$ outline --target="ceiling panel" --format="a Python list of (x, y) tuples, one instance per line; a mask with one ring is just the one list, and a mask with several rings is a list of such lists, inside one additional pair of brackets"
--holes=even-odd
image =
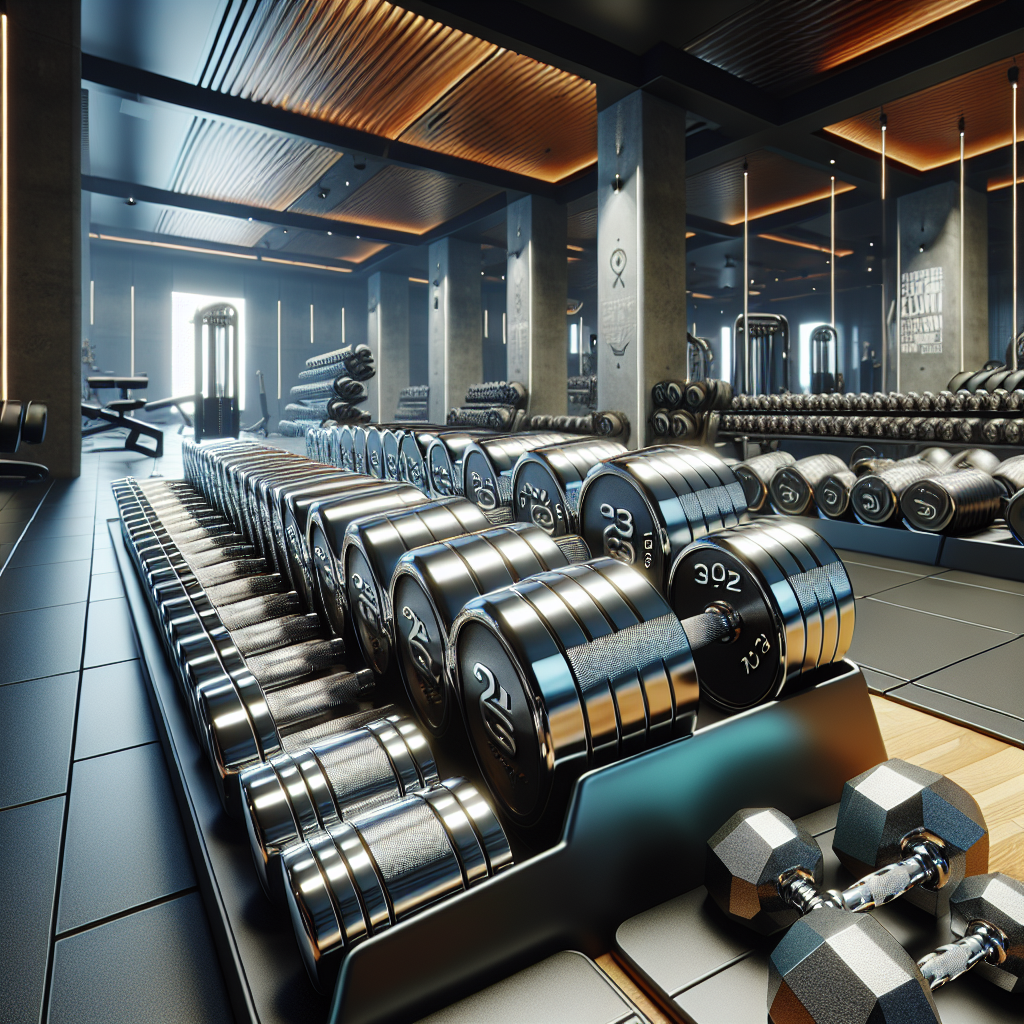
[(393, 139), (471, 70), (497, 50), (497, 46), (381, 0), (281, 0), (273, 3), (235, 0), (240, 28), (232, 33), (225, 32), (212, 49), (201, 83), (230, 94)]
[(472, 182), (459, 181), (436, 172), (390, 165), (382, 169), (351, 195), (324, 215), (330, 218), (369, 226), (422, 234), (459, 215), (497, 194), (500, 190)]
[(287, 244), (281, 247), (279, 251), (338, 259), (359, 264), (387, 247), (386, 243), (373, 242), (340, 235), (327, 236), (326, 234), (310, 231), (301, 231), (298, 235), (290, 239)]
[(958, 16), (970, 8), (980, 6), (988, 0), (800, 0), (762, 0), (726, 19), (687, 47), (688, 52), (751, 83), (774, 92), (784, 93), (807, 85), (817, 77), (844, 66), (914, 34), (934, 28), (938, 22)]
[[(1012, 91), (1007, 79), (1008, 61), (1003, 60), (887, 104), (886, 156), (921, 171), (926, 171), (959, 159), (959, 117), (965, 118), (965, 155), (970, 158), (1011, 144)], [(875, 152), (881, 152), (880, 111), (876, 108), (827, 127), (826, 131)], [(1024, 134), (1024, 103), (1018, 102), (1018, 135)], [(1024, 53), (1015, 59), (1024, 61)]]
[(268, 225), (236, 218), (179, 209), (164, 208), (157, 220), (154, 230), (158, 233), (187, 238), (248, 247), (254, 246), (269, 229)]
[[(748, 190), (749, 216), (752, 220), (828, 197), (831, 192), (830, 174), (797, 162), (772, 151), (760, 150), (747, 156), (749, 167)], [(730, 225), (740, 224), (743, 220), (743, 158), (738, 158), (687, 179), (686, 213)], [(853, 190), (855, 186), (837, 179), (836, 195)]]
[(312, 186), (343, 155), (338, 151), (303, 140), (274, 134), (250, 127), (196, 116), (190, 126), (167, 186), (171, 191), (283, 211)]
[(593, 165), (597, 158), (597, 127), (596, 84), (587, 80), (507, 50), (503, 49), (450, 91), (401, 135), (401, 141), (551, 182), (561, 181)]

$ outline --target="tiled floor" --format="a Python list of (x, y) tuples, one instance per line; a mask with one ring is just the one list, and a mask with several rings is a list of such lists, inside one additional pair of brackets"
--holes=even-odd
[[(117, 514), (108, 483), (129, 473), (150, 475), (153, 461), (132, 455), (85, 454), (80, 479), (0, 492), (0, 1022), (213, 1022), (233, 1019), (179, 814), (153, 722), (118, 571), (112, 557), (106, 519)], [(180, 462), (171, 454), (155, 469), (164, 476), (180, 475)]]
[[(140, 670), (124, 596), (105, 521), (117, 514), (108, 483), (127, 474), (180, 476), (176, 439), (168, 438), (167, 455), (158, 466), (143, 457), (85, 454), (81, 479), (0, 493), (0, 579), (0, 1022), (230, 1021), (230, 1007)], [(857, 593), (857, 630), (850, 656), (861, 663), (872, 689), (1024, 744), (1024, 584), (852, 552), (842, 552)]]

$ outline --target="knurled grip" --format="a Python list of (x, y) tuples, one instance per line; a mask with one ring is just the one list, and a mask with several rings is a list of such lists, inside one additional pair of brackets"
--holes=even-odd
[(273, 649), (322, 638), (322, 627), (316, 614), (286, 616), (246, 626), (231, 632), (232, 641), (240, 653), (246, 656), (267, 652)]
[(336, 667), (344, 652), (344, 644), (339, 641), (315, 640), (253, 656), (246, 659), (246, 665), (264, 690), (296, 680), (327, 674)]
[(225, 606), (260, 596), (280, 593), (283, 589), (283, 581), (280, 575), (272, 572), (258, 575), (248, 576), (223, 583), (207, 586), (206, 595), (213, 605), (219, 609)]
[(267, 705), (279, 730), (311, 719), (326, 717), (332, 709), (355, 704), (365, 699), (374, 684), (375, 677), (372, 670), (364, 668), (353, 672), (340, 672), (302, 682), (266, 693)]
[(919, 962), (919, 966), (931, 989), (936, 989), (964, 973), (981, 956), (983, 943), (981, 939), (975, 936), (969, 936), (941, 947)]
[(296, 592), (277, 592), (262, 595), (235, 602), (223, 607), (218, 606), (218, 614), (222, 624), (230, 631), (237, 631), (259, 623), (289, 615), (300, 614), (303, 610)]

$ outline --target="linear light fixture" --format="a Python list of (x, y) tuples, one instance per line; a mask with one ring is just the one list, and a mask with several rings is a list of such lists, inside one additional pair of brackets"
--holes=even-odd
[(264, 256), (258, 258), (264, 262), (268, 262), (282, 264), (346, 273), (351, 273), (353, 269), (349, 268), (337, 267), (284, 259)]
[[(763, 239), (820, 252), (829, 253), (833, 251), (830, 247), (818, 244), (769, 233), (761, 233), (756, 236)], [(841, 258), (853, 254), (853, 250), (847, 249), (835, 249), (834, 254), (836, 258)]]
[(744, 285), (743, 304), (744, 374), (744, 392), (749, 393), (750, 386), (749, 367), (749, 355), (750, 347), (748, 329), (749, 295), (748, 252), (749, 207), (748, 184), (749, 173), (747, 160), (744, 160), (743, 171), (743, 190), (744, 206), (743, 229), (743, 281)]
[(130, 372), (131, 376), (135, 376), (135, 286), (131, 284), (130, 291)]
[[(1018, 329), (1018, 168), (1017, 141), (1017, 104), (1019, 69), (1015, 63), (1008, 71), (1008, 76), (1012, 89), (1012, 171), (1011, 175), (1012, 187), (1012, 313), (1011, 336), (1011, 370), (1018, 371), (1017, 337)], [(6, 203), (6, 187), (4, 193)]]
[(184, 251), (195, 252), (211, 255), (218, 255), (250, 260), (258, 260), (256, 255), (245, 254), (186, 245), (149, 240), (90, 233), (90, 237), (94, 237), (100, 240), (131, 244), (143, 245)]
[(836, 198), (835, 187), (835, 178), (834, 174), (831, 178), (830, 223), (830, 324), (835, 330), (835, 265), (836, 261), (835, 246), (835, 202)]
[(95, 297), (95, 281), (90, 279), (90, 326), (94, 325)]
[(430, 282), (426, 279), (422, 279), (417, 277), (408, 277), (408, 280), (410, 283), (427, 284)]
[(690, 297), (697, 299), (711, 299), (714, 297), (708, 294), (693, 292)]
[(583, 252), (584, 248), (581, 246), (571, 244), (567, 244), (566, 249), (576, 252)]
[(0, 196), (0, 218), (2, 222), (0, 229), (0, 290), (2, 301), (2, 321), (0, 325), (0, 401), (8, 400), (8, 347), (9, 343), (8, 328), (8, 208), (8, 60), (8, 16), (4, 12), (0, 18), (0, 73), (2, 77), (2, 98), (0, 102)]
[(282, 357), (281, 334), (281, 300), (277, 300), (277, 398), (280, 402), (282, 395)]
[(310, 305), (310, 344), (313, 345), (314, 343), (314, 305), (312, 302)]
[(346, 321), (345, 323), (345, 308), (343, 305), (341, 312), (341, 339), (342, 347), (346, 346), (345, 345)]
[(960, 366), (962, 372), (965, 368), (965, 340), (964, 335), (965, 327), (964, 298), (965, 294), (964, 285), (965, 234), (966, 227), (965, 216), (965, 120), (962, 116), (959, 121), (960, 151), (959, 203), (960, 207), (959, 242), (959, 302)]

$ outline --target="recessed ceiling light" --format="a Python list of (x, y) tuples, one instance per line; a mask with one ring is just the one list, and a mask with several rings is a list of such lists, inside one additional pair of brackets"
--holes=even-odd
[(330, 236), (332, 235), (332, 231), (328, 230), (327, 233), (328, 236)]
[(286, 234), (288, 233), (288, 231), (287, 229), (283, 229), (283, 233)]
[(350, 183), (346, 179), (345, 186), (348, 187)]

